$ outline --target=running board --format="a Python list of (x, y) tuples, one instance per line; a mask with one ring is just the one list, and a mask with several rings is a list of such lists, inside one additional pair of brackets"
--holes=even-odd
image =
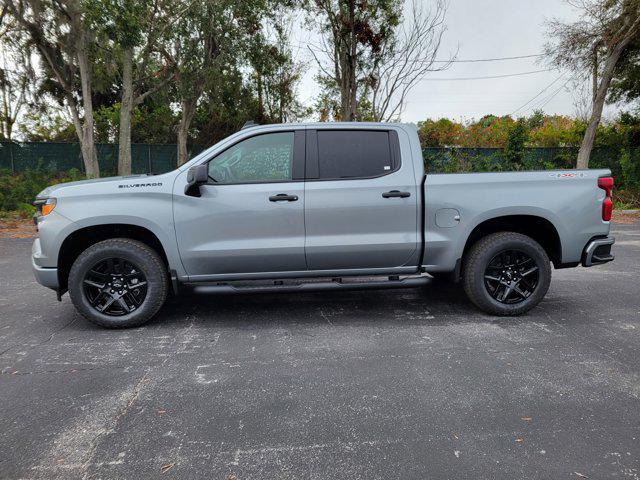
[(281, 293), (293, 293), (336, 290), (346, 291), (351, 290), (409, 288), (424, 286), (432, 282), (432, 277), (422, 276), (401, 279), (392, 277), (388, 280), (350, 281), (345, 282), (341, 279), (334, 279), (330, 281), (311, 281), (296, 283), (284, 283), (284, 281), (278, 280), (266, 283), (248, 285), (240, 282), (234, 284), (229, 282), (207, 283), (190, 283), (184, 284), (193, 288), (193, 292), (199, 294), (227, 294), (250, 293), (266, 293), (270, 292)]

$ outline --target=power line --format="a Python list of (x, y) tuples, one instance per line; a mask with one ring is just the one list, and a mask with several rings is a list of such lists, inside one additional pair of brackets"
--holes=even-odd
[(434, 63), (466, 63), (485, 62), (500, 61), (520, 59), (540, 57), (545, 54), (533, 54), (531, 55), (527, 55), (507, 57), (490, 58), (480, 59), (448, 60), (435, 60)]
[(556, 69), (543, 69), (533, 71), (510, 74), (489, 76), (475, 77), (465, 77), (443, 78), (427, 78), (421, 81), (454, 81), (475, 80), (494, 79), (510, 77), (520, 76), (533, 74), (555, 70)]
[(555, 91), (548, 97), (546, 99), (543, 103), (538, 105), (536, 108), (541, 109), (549, 103), (571, 80), (574, 80), (574, 77), (570, 77), (564, 84)]
[(563, 77), (563, 75), (561, 75), (558, 77), (545, 87), (533, 97), (525, 103), (516, 109), (512, 112), (511, 111), (511, 115), (513, 115), (520, 110), (528, 105), (541, 95), (546, 91), (553, 85)]
[[(502, 57), (489, 58), (473, 59), (465, 59), (443, 60), (434, 60), (433, 63), (472, 63), (483, 62), (504, 61), (540, 57), (545, 55), (541, 53), (539, 54), (533, 54), (516, 56)], [(311, 47), (317, 47), (317, 45), (313, 43), (299, 39), (298, 43), (298, 47), (303, 45)]]

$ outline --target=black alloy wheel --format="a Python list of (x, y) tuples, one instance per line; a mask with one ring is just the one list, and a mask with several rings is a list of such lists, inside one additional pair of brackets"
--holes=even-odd
[(537, 241), (521, 233), (505, 231), (490, 234), (480, 239), (465, 253), (462, 263), (462, 279), (464, 288), (470, 300), (483, 311), (492, 315), (507, 316), (521, 315), (537, 305), (547, 293), (551, 279), (551, 264), (548, 254)]
[(101, 314), (112, 316), (122, 316), (136, 311), (145, 300), (147, 292), (147, 283), (146, 278), (141, 269), (133, 263), (121, 258), (108, 258), (98, 262), (86, 272), (83, 282), (84, 292), (91, 306)]
[(533, 294), (538, 284), (539, 276), (539, 269), (532, 257), (520, 250), (504, 250), (493, 257), (488, 264), (484, 273), (484, 279), (485, 287), (493, 299), (504, 304), (516, 304), (524, 301)]

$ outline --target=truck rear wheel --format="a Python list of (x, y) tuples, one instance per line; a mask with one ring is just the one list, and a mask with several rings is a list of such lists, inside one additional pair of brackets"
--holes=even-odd
[(549, 259), (543, 248), (530, 237), (514, 232), (499, 232), (485, 237), (474, 244), (463, 260), (463, 282), (465, 291), (472, 302), (482, 310), (493, 315), (512, 316), (523, 314), (538, 304), (547, 293), (551, 278), (551, 268)]
[(155, 251), (144, 243), (132, 239), (118, 238), (99, 242), (82, 252), (73, 264), (69, 274), (69, 294), (76, 309), (87, 319), (97, 325), (108, 328), (122, 328), (138, 326), (147, 322), (155, 315), (164, 303), (168, 289), (167, 272), (163, 262)]

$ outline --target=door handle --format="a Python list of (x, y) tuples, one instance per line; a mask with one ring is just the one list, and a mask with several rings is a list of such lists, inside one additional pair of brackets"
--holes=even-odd
[(410, 192), (404, 192), (397, 190), (393, 190), (391, 191), (382, 193), (382, 197), (385, 198), (405, 198), (410, 197)]
[(283, 193), (279, 194), (268, 197), (271, 202), (286, 201), (290, 201), (289, 202), (298, 200), (298, 196), (294, 195), (290, 195)]

